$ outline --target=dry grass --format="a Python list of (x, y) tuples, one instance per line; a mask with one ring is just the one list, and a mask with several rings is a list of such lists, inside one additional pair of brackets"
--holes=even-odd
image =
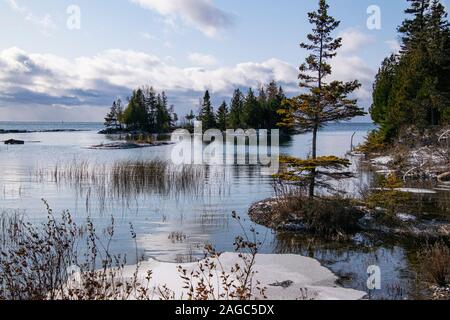
[(345, 239), (359, 230), (357, 222), (363, 216), (362, 212), (355, 207), (351, 200), (337, 196), (311, 199), (302, 193), (291, 192), (290, 194), (285, 195), (279, 199), (273, 210), (274, 214), (274, 219), (281, 223), (287, 223), (291, 222), (304, 224), (307, 230), (324, 237), (336, 239)]
[(75, 189), (78, 197), (85, 197), (86, 211), (89, 211), (93, 203), (98, 204), (100, 211), (105, 213), (108, 203), (112, 203), (116, 200), (123, 202), (126, 206), (140, 196), (150, 196), (154, 194), (176, 198), (182, 195), (200, 196), (207, 191), (205, 187), (206, 174), (202, 167), (193, 165), (176, 166), (166, 161), (159, 160), (145, 161), (123, 161), (115, 162), (111, 165), (92, 163), (80, 160), (73, 160), (72, 162), (58, 164), (51, 168), (37, 170), (36, 174), (38, 181), (55, 183), (61, 186), (66, 185)]
[(420, 255), (421, 264), (421, 272), (426, 282), (437, 286), (442, 288), (446, 287), (450, 285), (450, 251), (448, 247), (445, 242), (441, 241), (436, 243), (432, 245), (427, 245)]

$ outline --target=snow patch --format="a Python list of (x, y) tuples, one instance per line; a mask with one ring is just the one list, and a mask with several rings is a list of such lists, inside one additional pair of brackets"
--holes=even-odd
[[(336, 285), (337, 276), (321, 265), (317, 260), (297, 255), (266, 255), (260, 254), (256, 256), (255, 275), (254, 281), (260, 281), (262, 286), (267, 288), (266, 296), (270, 300), (296, 300), (300, 299), (315, 300), (358, 300), (366, 296), (366, 292), (343, 288)], [(150, 269), (153, 273), (150, 288), (157, 288), (164, 285), (174, 293), (176, 300), (186, 296), (186, 290), (180, 277), (178, 271), (179, 264), (161, 262), (151, 259), (148, 261), (140, 264), (138, 278), (143, 280)], [(236, 263), (243, 264), (237, 253), (225, 253), (220, 256), (220, 261), (226, 274)], [(181, 264), (188, 274), (199, 269), (199, 263)], [(137, 266), (127, 266), (124, 270), (124, 277), (132, 279)], [(214, 276), (213, 283), (220, 283), (219, 276), (222, 270), (218, 271)], [(289, 283), (289, 286), (273, 286), (277, 283)], [(223, 293), (223, 288), (219, 285), (219, 292)], [(155, 294), (154, 299), (159, 300), (160, 296)], [(257, 295), (253, 299), (264, 299)]]

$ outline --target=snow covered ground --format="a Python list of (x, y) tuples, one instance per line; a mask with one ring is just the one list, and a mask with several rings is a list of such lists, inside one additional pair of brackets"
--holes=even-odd
[[(267, 288), (266, 296), (270, 300), (359, 300), (365, 296), (366, 292), (357, 291), (340, 287), (335, 284), (337, 277), (329, 270), (321, 265), (317, 260), (297, 255), (265, 255), (261, 254), (256, 257), (255, 275), (254, 282), (260, 281), (262, 286)], [(153, 270), (153, 276), (150, 285), (151, 290), (164, 285), (174, 293), (176, 300), (186, 296), (186, 290), (180, 277), (178, 271), (179, 264), (160, 262), (153, 259), (140, 264), (138, 278), (144, 279), (148, 270)], [(224, 253), (220, 258), (221, 265), (227, 274), (236, 263), (243, 264), (237, 253)], [(199, 263), (190, 263), (181, 265), (189, 273), (199, 269)], [(137, 266), (127, 266), (124, 271), (124, 278), (132, 278)], [(216, 284), (215, 289), (223, 292), (218, 277), (223, 269), (220, 269), (213, 279), (212, 283)], [(153, 298), (161, 299), (157, 292)], [(263, 299), (256, 295), (254, 299)]]

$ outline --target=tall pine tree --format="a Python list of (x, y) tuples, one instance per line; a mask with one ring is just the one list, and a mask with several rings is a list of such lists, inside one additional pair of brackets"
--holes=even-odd
[(205, 93), (203, 100), (202, 105), (199, 116), (198, 116), (197, 120), (202, 122), (203, 126), (203, 130), (205, 130), (212, 129), (216, 127), (216, 121), (214, 112), (211, 101), (211, 99), (208, 89)]
[(235, 129), (242, 128), (243, 122), (243, 107), (244, 101), (243, 96), (240, 90), (236, 89), (233, 95), (233, 97), (231, 101), (229, 119), (229, 123), (230, 127)]
[[(319, 129), (326, 123), (353, 119), (353, 117), (366, 114), (356, 105), (357, 101), (347, 97), (361, 86), (358, 81), (347, 82), (335, 81), (330, 83), (326, 81), (332, 70), (330, 60), (336, 56), (338, 50), (341, 46), (342, 38), (333, 39), (332, 32), (339, 26), (340, 22), (335, 20), (328, 12), (329, 6), (325, 0), (319, 0), (319, 10), (308, 14), (310, 22), (313, 26), (313, 32), (308, 35), (308, 43), (301, 43), (300, 47), (307, 50), (311, 53), (306, 59), (305, 63), (300, 66), (300, 87), (306, 89), (308, 92), (299, 96), (286, 100), (285, 109), (278, 111), (283, 117), (282, 125), (296, 129), (302, 132), (312, 132), (313, 137), (311, 159), (302, 160), (291, 157), (286, 157), (282, 159), (287, 169), (280, 177), (288, 181), (296, 181), (302, 185), (308, 184), (310, 198), (314, 198), (316, 186), (331, 188), (328, 179), (349, 176), (346, 172), (339, 173), (339, 170), (349, 166), (348, 160), (335, 157), (317, 157), (317, 141)], [(333, 173), (327, 173), (327, 169), (333, 169)]]
[(223, 101), (223, 102), (219, 108), (218, 110), (216, 120), (217, 118), (217, 123), (218, 129), (222, 131), (226, 131), (228, 128), (228, 109), (227, 105), (225, 101)]

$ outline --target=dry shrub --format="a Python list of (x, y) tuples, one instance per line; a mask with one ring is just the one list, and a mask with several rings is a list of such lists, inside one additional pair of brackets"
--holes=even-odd
[[(114, 218), (106, 232), (106, 245), (97, 234), (92, 221), (88, 218), (85, 226), (80, 227), (73, 221), (69, 212), (63, 212), (60, 219), (56, 218), (46, 202), (47, 214), (47, 222), (40, 224), (34, 224), (24, 221), (22, 217), (2, 216), (2, 224), (8, 224), (7, 231), (1, 234), (0, 258), (0, 300), (96, 300), (117, 299), (144, 298), (146, 288), (139, 283), (136, 276), (129, 280), (124, 280), (123, 272), (126, 262), (126, 256), (111, 255), (110, 247), (114, 234)], [(78, 278), (76, 282), (70, 280), (74, 277)], [(131, 228), (133, 238), (134, 233)], [(71, 273), (77, 271), (75, 275)]]
[[(34, 224), (26, 222), (19, 215), (1, 216), (2, 233), (0, 233), (0, 300), (133, 300), (174, 299), (205, 300), (217, 299), (224, 300), (247, 300), (255, 298), (254, 294), (256, 290), (260, 297), (265, 297), (265, 289), (254, 279), (256, 272), (254, 268), (260, 242), (256, 241), (257, 232), (251, 228), (252, 238), (246, 232), (239, 218), (234, 212), (233, 216), (240, 225), (245, 234), (236, 238), (235, 247), (240, 259), (231, 270), (225, 270), (220, 260), (221, 254), (216, 252), (211, 245), (206, 247), (205, 259), (199, 262), (197, 270), (189, 274), (180, 266), (179, 275), (188, 291), (188, 297), (178, 297), (164, 285), (151, 288), (152, 271), (146, 271), (143, 280), (139, 264), (131, 277), (126, 275), (127, 256), (123, 255), (112, 255), (111, 248), (114, 236), (115, 222), (113, 217), (102, 239), (98, 234), (91, 220), (87, 219), (86, 224), (80, 227), (73, 221), (69, 212), (63, 212), (60, 219), (56, 219), (51, 209), (46, 203), (48, 215), (46, 223)], [(130, 225), (131, 238), (136, 241), (136, 234)], [(215, 276), (219, 275), (220, 283), (214, 283)]]
[(295, 222), (304, 224), (308, 230), (319, 235), (331, 238), (345, 238), (349, 235), (359, 231), (358, 220), (364, 215), (361, 211), (355, 207), (354, 203), (350, 199), (346, 199), (338, 196), (323, 198), (316, 198), (312, 199), (302, 194), (295, 193), (281, 198), (280, 199), (274, 209), (275, 215), (275, 219), (280, 223), (284, 223)]
[(424, 250), (422, 250), (420, 259), (421, 261), (421, 273), (424, 279), (423, 280), (430, 284), (435, 285), (442, 288), (449, 286), (450, 282), (450, 251), (448, 247), (445, 242), (441, 241), (442, 242), (437, 242), (433, 245), (427, 245)]

